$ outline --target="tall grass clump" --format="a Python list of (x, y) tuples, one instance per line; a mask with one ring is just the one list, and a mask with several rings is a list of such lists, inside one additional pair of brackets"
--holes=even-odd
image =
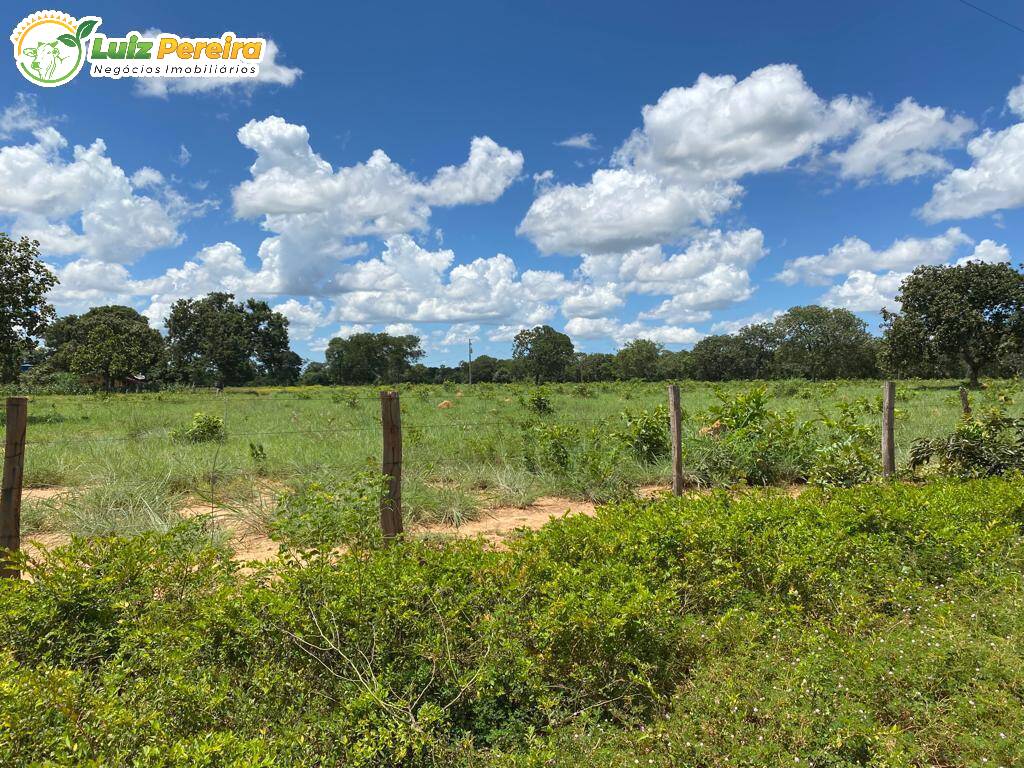
[(150, 532), (167, 532), (182, 521), (179, 509), (185, 500), (182, 494), (169, 490), (165, 483), (142, 480), (122, 480), (92, 487), (67, 491), (35, 502), (37, 520), (34, 527), (38, 529), (64, 532), (79, 536), (132, 536)]

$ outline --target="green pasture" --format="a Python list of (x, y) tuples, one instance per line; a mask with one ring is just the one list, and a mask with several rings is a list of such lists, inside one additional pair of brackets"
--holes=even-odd
[[(229, 504), (251, 501), (263, 489), (297, 485), (307, 481), (339, 479), (379, 466), (381, 450), (379, 387), (306, 387), (183, 391), (65, 396), (38, 395), (30, 398), (25, 486), (78, 489), (80, 504), (141, 506), (140, 519), (158, 520), (167, 509), (197, 496)], [(616, 448), (628, 414), (653, 413), (667, 402), (665, 383), (625, 382), (585, 384), (400, 386), (403, 429), (405, 506), (408, 518), (460, 520), (488, 507), (526, 504), (541, 495), (588, 497), (601, 501), (620, 496), (625, 489), (670, 481), (670, 460), (664, 454), (646, 462)], [(881, 381), (806, 382), (785, 380), (761, 384), (681, 382), (684, 423), (684, 466), (700, 480), (702, 433), (715, 420), (708, 412), (716, 403), (761, 386), (767, 390), (769, 407), (801, 425), (835, 415), (844, 403), (857, 421), (874, 428), (880, 423)], [(957, 381), (906, 381), (898, 383), (896, 437), (900, 461), (914, 439), (948, 433), (961, 416)], [(1014, 416), (1024, 413), (1017, 382), (994, 381), (970, 395), (976, 410), (1001, 406)], [(187, 425), (197, 412), (222, 418), (227, 436), (225, 441), (193, 444), (173, 440), (172, 432)], [(585, 451), (583, 458), (561, 473), (530, 459), (540, 432), (558, 449)], [(530, 404), (538, 391), (551, 407), (541, 414)], [(30, 504), (26, 516), (29, 530), (40, 520)]]

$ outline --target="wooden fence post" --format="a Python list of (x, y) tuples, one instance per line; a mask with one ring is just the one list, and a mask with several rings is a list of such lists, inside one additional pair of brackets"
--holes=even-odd
[(20, 521), (28, 400), (24, 397), (8, 397), (6, 403), (6, 433), (2, 483), (0, 491), (0, 578), (20, 578), (20, 572), (5, 556), (5, 552), (17, 553), (20, 549)]
[(969, 416), (972, 412), (969, 400), (969, 396), (966, 388), (960, 386), (959, 392), (960, 402), (961, 400), (962, 411), (965, 416)]
[(670, 419), (670, 428), (672, 459), (672, 493), (677, 496), (682, 495), (683, 487), (682, 458), (681, 414), (680, 403), (680, 393), (678, 385), (673, 384), (668, 386)]
[(380, 395), (383, 437), (383, 449), (382, 472), (387, 478), (388, 484), (385, 494), (381, 501), (380, 522), (385, 541), (390, 541), (403, 532), (401, 497), (401, 477), (402, 455), (400, 400), (398, 392), (393, 391), (387, 392), (382, 391)]
[(882, 421), (882, 434), (881, 443), (883, 476), (888, 478), (894, 475), (896, 470), (894, 430), (894, 417), (895, 383), (891, 381), (886, 381), (883, 386)]

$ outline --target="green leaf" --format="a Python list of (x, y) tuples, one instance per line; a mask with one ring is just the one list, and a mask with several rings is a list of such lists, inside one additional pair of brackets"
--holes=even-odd
[(88, 36), (91, 33), (98, 23), (98, 21), (94, 19), (90, 19), (82, 22), (78, 27), (76, 31), (76, 37), (81, 40)]
[(58, 40), (68, 46), (73, 48), (78, 46), (78, 40), (73, 36), (67, 33), (59, 35)]

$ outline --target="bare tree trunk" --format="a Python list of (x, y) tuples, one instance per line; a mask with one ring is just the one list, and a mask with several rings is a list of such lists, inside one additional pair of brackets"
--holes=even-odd
[(979, 378), (979, 371), (980, 365), (973, 362), (969, 362), (970, 377), (969, 384), (972, 389), (976, 389), (980, 387)]

